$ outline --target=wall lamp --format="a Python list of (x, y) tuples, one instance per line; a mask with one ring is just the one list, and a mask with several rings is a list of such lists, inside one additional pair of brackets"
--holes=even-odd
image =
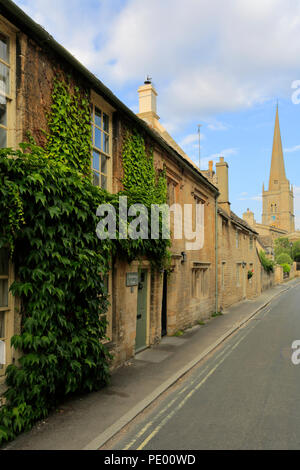
[(184, 252), (181, 253), (182, 258), (181, 263), (185, 263), (187, 259), (187, 254)]

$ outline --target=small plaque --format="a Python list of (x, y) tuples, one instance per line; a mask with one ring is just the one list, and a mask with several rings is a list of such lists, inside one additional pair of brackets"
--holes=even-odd
[(126, 276), (126, 286), (129, 287), (137, 286), (138, 284), (138, 273), (134, 273), (134, 272), (132, 273), (127, 273)]

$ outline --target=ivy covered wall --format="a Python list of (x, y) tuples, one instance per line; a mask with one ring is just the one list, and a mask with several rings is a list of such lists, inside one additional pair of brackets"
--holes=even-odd
[(109, 270), (112, 257), (116, 254), (129, 261), (144, 257), (152, 261), (153, 268), (161, 269), (168, 260), (169, 240), (119, 240), (98, 240), (96, 233), (97, 220), (96, 210), (100, 203), (112, 203), (117, 209), (119, 195), (127, 195), (129, 205), (134, 202), (142, 202), (148, 207), (153, 203), (162, 203), (166, 201), (166, 179), (164, 173), (157, 175), (153, 165), (153, 155), (146, 151), (143, 139), (136, 131), (127, 135), (123, 150), (124, 180), (122, 193), (113, 195), (92, 185), (90, 171), (91, 160), (90, 107), (88, 97), (78, 89), (59, 80), (55, 80), (52, 87), (52, 104), (48, 119), (48, 130), (45, 147), (35, 145), (33, 138), (18, 151), (8, 149), (0, 150), (0, 247), (8, 246), (15, 266), (17, 280), (11, 288), (13, 294), (21, 298), (22, 333), (13, 337), (12, 344), (20, 355), (19, 364), (8, 366), (6, 381), (9, 390), (5, 393), (6, 403), (0, 410), (0, 442), (10, 439), (22, 431), (30, 429), (34, 422), (45, 417), (53, 407), (67, 395), (77, 392), (96, 390), (108, 382), (110, 354), (100, 340), (105, 338), (106, 325), (105, 314), (109, 305), (103, 277)]

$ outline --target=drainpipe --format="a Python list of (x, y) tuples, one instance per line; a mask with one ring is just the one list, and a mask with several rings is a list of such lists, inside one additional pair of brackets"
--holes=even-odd
[(215, 311), (217, 314), (218, 310), (218, 203), (217, 199), (219, 195), (220, 194), (216, 194), (215, 199), (215, 268), (216, 278), (215, 283), (216, 281), (215, 300)]

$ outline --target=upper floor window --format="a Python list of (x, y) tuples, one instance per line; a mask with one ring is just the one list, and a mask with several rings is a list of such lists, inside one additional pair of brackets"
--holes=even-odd
[(239, 248), (240, 243), (239, 236), (239, 232), (240, 231), (236, 230), (236, 248)]
[(253, 238), (254, 237), (250, 236), (249, 243), (250, 250), (254, 249), (253, 248)]
[(7, 102), (10, 97), (10, 77), (11, 73), (10, 56), (10, 43), (9, 38), (5, 36), (0, 32), (0, 147), (2, 148), (7, 147), (8, 120), (7, 115)]
[(110, 191), (112, 190), (112, 115), (113, 109), (103, 100), (97, 95), (93, 93), (92, 96), (92, 117), (91, 121), (92, 125), (92, 160), (93, 182), (94, 185)]
[(15, 33), (12, 25), (10, 28), (10, 26), (0, 18), (0, 148), (11, 147), (15, 147), (15, 131), (16, 127), (15, 102), (14, 98), (15, 90)]

